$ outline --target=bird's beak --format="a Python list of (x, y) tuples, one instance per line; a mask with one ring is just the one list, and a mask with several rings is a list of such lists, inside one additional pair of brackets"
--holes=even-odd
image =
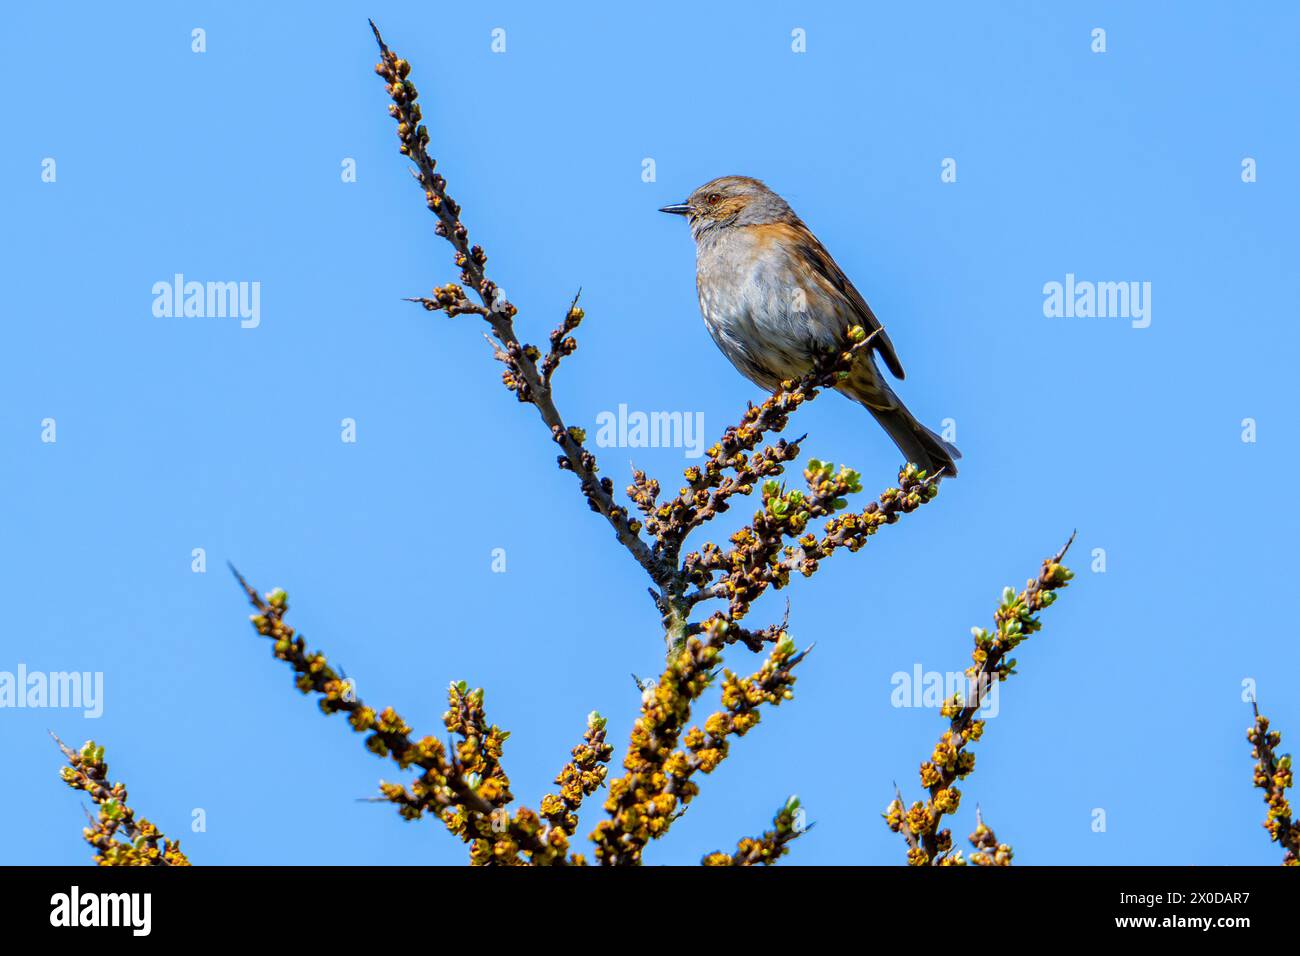
[(678, 215), (688, 215), (692, 208), (686, 203), (679, 203), (659, 208), (659, 212)]

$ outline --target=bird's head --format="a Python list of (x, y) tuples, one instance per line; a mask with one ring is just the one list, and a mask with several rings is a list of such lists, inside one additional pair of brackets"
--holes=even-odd
[(793, 214), (788, 204), (759, 180), (742, 176), (726, 176), (711, 181), (699, 187), (682, 203), (661, 207), (661, 212), (686, 216), (696, 238), (718, 228), (761, 224), (790, 220)]

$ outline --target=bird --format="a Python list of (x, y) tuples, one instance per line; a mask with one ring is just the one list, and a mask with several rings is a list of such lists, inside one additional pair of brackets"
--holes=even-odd
[(766, 391), (776, 393), (783, 382), (809, 373), (818, 357), (847, 344), (849, 330), (857, 325), (873, 337), (871, 347), (859, 353), (848, 377), (836, 389), (866, 407), (908, 460), (932, 476), (955, 477), (960, 451), (917, 420), (890, 385), (876, 363), (877, 356), (897, 380), (906, 375), (889, 337), (865, 300), (831, 256), (784, 199), (758, 179), (745, 176), (723, 176), (700, 186), (683, 202), (661, 207), (660, 212), (686, 217), (696, 245), (698, 299), (703, 320), (715, 344), (741, 374)]

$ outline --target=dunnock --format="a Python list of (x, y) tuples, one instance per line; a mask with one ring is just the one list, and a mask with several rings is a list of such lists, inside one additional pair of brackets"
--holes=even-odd
[[(662, 212), (686, 216), (696, 243), (698, 296), (704, 321), (717, 346), (741, 373), (765, 390), (776, 391), (781, 382), (809, 372), (817, 355), (847, 344), (847, 331), (856, 324), (869, 334), (882, 328), (871, 309), (817, 239), (783, 199), (757, 179), (728, 175), (698, 187), (684, 203), (662, 207)], [(847, 380), (836, 389), (866, 406), (908, 460), (932, 474), (956, 475), (959, 450), (919, 423), (891, 388), (873, 360), (876, 353), (897, 379), (905, 376), (888, 335), (882, 330), (875, 338), (871, 353), (861, 353)]]

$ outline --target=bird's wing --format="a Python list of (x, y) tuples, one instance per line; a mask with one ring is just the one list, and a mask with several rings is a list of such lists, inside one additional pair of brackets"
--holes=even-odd
[(799, 222), (798, 226), (787, 227), (786, 239), (796, 245), (800, 260), (809, 264), (815, 278), (827, 284), (845, 298), (866, 332), (870, 334), (879, 330), (873, 348), (882, 358), (892, 374), (900, 380), (905, 379), (905, 373), (887, 333), (865, 300), (823, 246), (803, 224)]

